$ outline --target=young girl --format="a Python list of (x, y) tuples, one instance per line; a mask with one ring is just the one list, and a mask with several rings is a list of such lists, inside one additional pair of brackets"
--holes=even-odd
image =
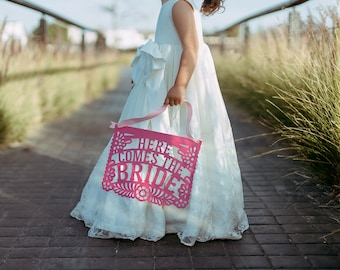
[(120, 238), (133, 240), (139, 237), (146, 240), (157, 241), (168, 233), (176, 233), (184, 245), (193, 246), (197, 240), (203, 242), (215, 239), (230, 239), (237, 240), (242, 238), (242, 234), (248, 227), (248, 221), (244, 209), (242, 182), (231, 127), (217, 79), (211, 54), (208, 47), (203, 40), (200, 11), (207, 16), (222, 8), (223, 0), (205, 0), (199, 8), (193, 0), (162, 0), (162, 5), (157, 25), (155, 42), (151, 41), (140, 47), (132, 63), (132, 78), (134, 85), (123, 110), (120, 120), (144, 116), (164, 105), (170, 105), (164, 113), (154, 119), (138, 123), (137, 127), (178, 135), (185, 134), (186, 125), (184, 120), (187, 112), (185, 106), (180, 106), (185, 99), (192, 104), (193, 115), (190, 125), (190, 130), (194, 138), (201, 138), (203, 141), (196, 168), (189, 204), (183, 209), (172, 206), (161, 206), (131, 198), (126, 198), (112, 192), (102, 190), (102, 180), (109, 151), (109, 144), (104, 150), (84, 188), (80, 201), (72, 212), (71, 216), (84, 221), (89, 228), (89, 237), (108, 238)]

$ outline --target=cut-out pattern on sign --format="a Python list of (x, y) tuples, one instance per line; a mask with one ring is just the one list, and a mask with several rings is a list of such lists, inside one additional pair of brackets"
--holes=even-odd
[(200, 149), (202, 142), (183, 137), (166, 134), (148, 130), (140, 129), (128, 126), (120, 127), (116, 125), (110, 148), (108, 160), (102, 183), (102, 188), (107, 191), (112, 191), (121, 196), (129, 198), (134, 198), (143, 202), (148, 202), (162, 206), (168, 206), (173, 205), (179, 208), (184, 208), (188, 205), (192, 187), (193, 178)]

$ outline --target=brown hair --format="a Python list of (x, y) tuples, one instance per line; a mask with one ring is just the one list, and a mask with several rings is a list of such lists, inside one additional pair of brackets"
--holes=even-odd
[(223, 5), (224, 1), (225, 0), (204, 0), (201, 7), (201, 12), (205, 15), (211, 15), (218, 11), (218, 10), (222, 8), (224, 9)]

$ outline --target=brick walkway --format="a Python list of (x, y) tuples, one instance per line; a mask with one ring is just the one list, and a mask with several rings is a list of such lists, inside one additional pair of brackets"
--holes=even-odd
[[(266, 151), (273, 138), (263, 137), (237, 141), (237, 146), (243, 178), (246, 209), (251, 226), (241, 241), (213, 241), (206, 243), (197, 243), (192, 249), (181, 245), (176, 236), (170, 234), (155, 244), (141, 240), (132, 241), (94, 239), (87, 237), (87, 230), (82, 223), (70, 217), (69, 213), (78, 200), (82, 189), (93, 166), (110, 136), (110, 131), (107, 127), (111, 120), (117, 120), (128, 93), (130, 79), (128, 72), (122, 72), (122, 84), (115, 90), (108, 92), (105, 96), (86, 105), (71, 116), (54, 122), (45, 126), (22, 146), (0, 153), (0, 269), (162, 269), (331, 269), (340, 268), (340, 233), (331, 235), (332, 231), (339, 230), (339, 211), (331, 207), (325, 207), (329, 199), (313, 185), (307, 183), (299, 189), (300, 177), (291, 173), (295, 165), (290, 161), (278, 158), (274, 155), (251, 158)], [(236, 139), (264, 133), (263, 128), (234, 108), (228, 107)]]

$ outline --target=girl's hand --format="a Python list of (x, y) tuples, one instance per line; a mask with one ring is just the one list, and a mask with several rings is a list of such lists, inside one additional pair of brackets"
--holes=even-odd
[(185, 98), (185, 91), (186, 91), (185, 87), (174, 86), (169, 90), (164, 102), (164, 105), (168, 105), (172, 106), (177, 105), (181, 105), (183, 102)]

